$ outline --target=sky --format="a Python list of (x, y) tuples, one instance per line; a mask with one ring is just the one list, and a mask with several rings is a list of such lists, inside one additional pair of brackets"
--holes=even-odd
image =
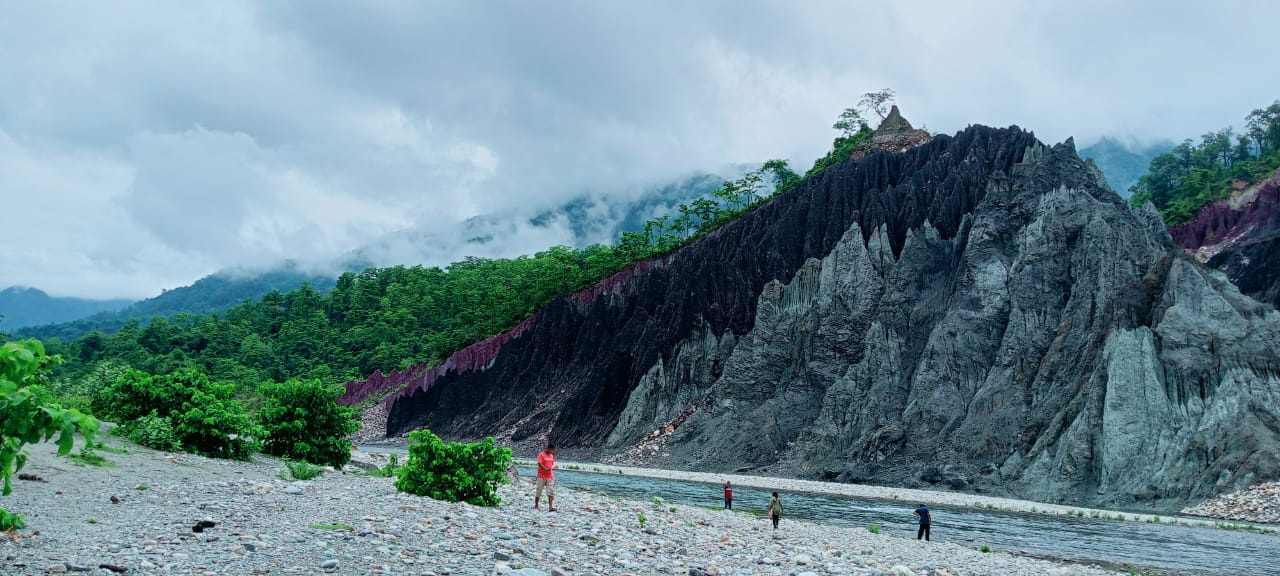
[[(1181, 139), (1240, 122), (1245, 114), (1280, 97), (1280, 76), (1270, 72), (1271, 42), (1280, 2), (1086, 1), (704, 2), (288, 1), (0, 2), (0, 287), (26, 284), (59, 296), (145, 298), (227, 268), (268, 266), (286, 259), (323, 263), (390, 237), (415, 237), (423, 249), (389, 252), (379, 264), (443, 264), (466, 255), (513, 256), (573, 240), (567, 227), (532, 229), (521, 218), (584, 194), (619, 203), (671, 180), (784, 157), (802, 170), (828, 149), (835, 117), (867, 92), (890, 86), (908, 119), (936, 133), (953, 133), (970, 124), (1019, 125), (1051, 144), (1071, 136), (1084, 145), (1106, 134), (1136, 140)], [(454, 233), (465, 219), (508, 214), (508, 228), (483, 248), (465, 244)]]

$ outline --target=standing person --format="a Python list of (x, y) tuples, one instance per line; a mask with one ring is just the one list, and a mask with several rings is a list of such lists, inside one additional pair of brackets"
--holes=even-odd
[(554, 484), (555, 450), (554, 444), (549, 443), (544, 451), (537, 456), (537, 470), (535, 484), (535, 509), (539, 509), (539, 505), (542, 493), (545, 487), (547, 493), (548, 511), (553, 512), (558, 511), (554, 506)]
[(733, 498), (731, 485), (729, 481), (726, 481), (724, 485), (724, 508), (727, 509), (732, 510), (732, 500)]
[(778, 526), (779, 520), (783, 509), (778, 492), (772, 492), (772, 498), (767, 509), (768, 514), (772, 521), (773, 529), (776, 530)]
[(912, 513), (919, 518), (919, 527), (917, 537), (917, 541), (922, 538), (926, 541), (930, 540), (931, 515), (929, 510), (926, 505), (922, 504)]

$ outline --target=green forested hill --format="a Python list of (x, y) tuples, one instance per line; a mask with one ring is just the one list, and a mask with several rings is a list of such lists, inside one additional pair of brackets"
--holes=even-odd
[[(333, 383), (423, 363), (436, 364), (463, 347), (510, 329), (554, 298), (589, 287), (637, 261), (672, 251), (714, 230), (796, 184), (801, 178), (783, 160), (772, 160), (736, 180), (725, 182), (711, 193), (677, 205), (675, 212), (646, 221), (640, 230), (623, 232), (616, 245), (594, 245), (581, 249), (557, 246), (534, 255), (508, 259), (469, 258), (444, 268), (395, 266), (342, 274), (327, 293), (308, 283), (292, 291), (273, 291), (212, 314), (160, 316), (150, 320), (127, 319), (114, 334), (101, 330), (49, 341), (51, 352), (61, 354), (67, 362), (59, 367), (52, 388), (66, 403), (85, 407), (92, 390), (116, 379), (125, 366), (164, 375), (186, 367), (207, 374), (212, 381), (234, 383), (249, 402), (255, 401), (257, 385), (295, 378), (316, 378)], [(847, 110), (836, 127), (840, 132), (828, 154), (814, 163), (811, 174), (848, 157), (849, 151), (872, 133), (855, 111)]]
[(615, 246), (594, 245), (583, 249), (555, 247), (534, 255), (510, 259), (469, 258), (444, 268), (394, 266), (341, 275), (326, 294), (309, 283), (289, 292), (273, 291), (213, 314), (160, 316), (148, 321), (128, 320), (113, 334), (98, 330), (78, 337), (51, 341), (50, 347), (69, 361), (60, 371), (65, 381), (78, 381), (104, 365), (129, 366), (159, 375), (185, 367), (199, 368), (215, 381), (234, 382), (249, 390), (261, 383), (304, 377), (336, 382), (366, 376), (377, 368), (386, 371), (424, 362), (437, 363), (467, 345), (509, 329), (555, 297), (584, 289), (643, 258), (668, 252), (718, 227), (765, 201), (773, 191), (787, 188), (800, 179), (784, 161), (774, 161), (718, 188), (712, 195), (679, 204), (677, 213), (647, 221), (641, 232), (625, 232)]
[(133, 301), (120, 299), (112, 300), (93, 300), (77, 298), (53, 297), (38, 289), (22, 287), (10, 287), (0, 291), (0, 330), (10, 331), (28, 326), (69, 321), (102, 311), (119, 309), (130, 305)]
[(1129, 196), (1129, 190), (1147, 170), (1153, 158), (1173, 148), (1174, 144), (1168, 140), (1144, 145), (1138, 144), (1127, 144), (1115, 138), (1105, 137), (1087, 147), (1080, 149), (1079, 154), (1081, 158), (1093, 160), (1106, 178), (1109, 185), (1118, 193), (1125, 197)]
[(1254, 110), (1245, 117), (1246, 127), (1244, 133), (1236, 133), (1234, 128), (1229, 127), (1202, 135), (1199, 144), (1188, 138), (1169, 152), (1159, 155), (1152, 160), (1147, 171), (1131, 189), (1131, 203), (1137, 207), (1150, 200), (1160, 211), (1166, 225), (1175, 225), (1186, 221), (1207, 204), (1230, 195), (1233, 179), (1254, 182), (1270, 177), (1280, 165), (1280, 100), (1266, 107)]
[(66, 341), (94, 331), (114, 333), (132, 321), (146, 321), (152, 318), (182, 314), (205, 314), (226, 309), (248, 299), (257, 298), (272, 291), (291, 291), (306, 283), (325, 292), (334, 285), (334, 279), (330, 276), (304, 273), (289, 265), (261, 273), (245, 274), (219, 273), (205, 277), (190, 285), (166, 291), (155, 297), (122, 306), (117, 309), (78, 315), (71, 321), (47, 321), (39, 325), (28, 325), (20, 330), (12, 330), (18, 335), (46, 340), (57, 338)]

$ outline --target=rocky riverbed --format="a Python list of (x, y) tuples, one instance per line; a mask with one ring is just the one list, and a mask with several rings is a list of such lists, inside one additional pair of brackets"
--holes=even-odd
[(274, 574), (536, 575), (695, 574), (910, 574), (942, 576), (972, 574), (1108, 574), (1102, 568), (1061, 564), (996, 552), (986, 553), (951, 543), (932, 543), (786, 519), (775, 533), (766, 520), (743, 514), (661, 503), (628, 501), (588, 491), (560, 491), (556, 514), (531, 509), (531, 487), (525, 481), (500, 488), (503, 504), (495, 509), (445, 503), (395, 492), (390, 479), (332, 471), (310, 482), (287, 482), (278, 477), (281, 462), (264, 456), (247, 463), (161, 453), (130, 445), (128, 454), (106, 454), (113, 467), (80, 466), (52, 455), (52, 445), (32, 446), (32, 458), (23, 472), (42, 479), (18, 481), (13, 495), (0, 501), (8, 509), (26, 513), (28, 528), (0, 542), (0, 574), (96, 573), (229, 575)]
[(1258, 484), (1244, 490), (1218, 497), (1197, 505), (1181, 510), (1184, 514), (1229, 520), (1262, 523), (1280, 523), (1280, 482), (1272, 482)]

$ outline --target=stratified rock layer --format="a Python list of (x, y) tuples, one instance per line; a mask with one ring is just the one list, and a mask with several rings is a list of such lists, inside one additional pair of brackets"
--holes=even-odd
[(681, 424), (663, 437), (669, 465), (709, 470), (757, 470), (896, 485), (939, 484), (1056, 501), (1126, 503), (1142, 500), (1164, 508), (1280, 475), (1280, 315), (1209, 273), (1174, 245), (1154, 212), (1133, 211), (1082, 164), (1070, 143), (1048, 149), (1020, 129), (974, 128), (895, 154), (881, 152), (834, 166), (695, 244), (606, 281), (593, 291), (553, 301), (485, 361), (406, 388), (390, 402), (389, 435), (422, 425), (452, 437), (548, 438), (559, 444), (621, 452), (675, 421)]
[(1274, 306), (1280, 306), (1280, 176), (1248, 190), (1238, 197), (1216, 202), (1204, 208), (1188, 223), (1170, 228), (1170, 233), (1175, 241), (1202, 262), (1226, 273), (1228, 277), (1243, 293)]

